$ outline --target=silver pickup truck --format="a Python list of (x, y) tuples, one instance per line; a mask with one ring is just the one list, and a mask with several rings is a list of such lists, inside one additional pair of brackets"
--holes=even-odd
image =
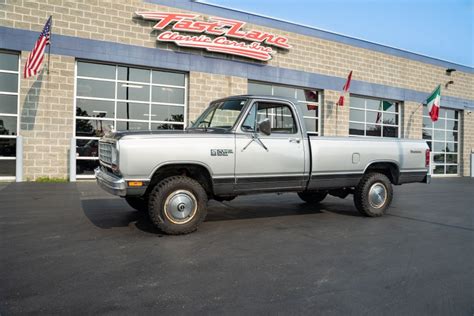
[(100, 166), (94, 171), (98, 184), (106, 191), (124, 198), (135, 209), (148, 212), (151, 222), (167, 234), (182, 234), (194, 231), (206, 216), (208, 198), (227, 202), (239, 195), (269, 192), (296, 192), (301, 199), (308, 203), (319, 203), (329, 194), (343, 198), (353, 193), (356, 208), (364, 215), (374, 217), (383, 215), (391, 203), (393, 194), (392, 186), (412, 182), (429, 182), (430, 151), (425, 141), (419, 140), (342, 137), (322, 137), (309, 135), (306, 131), (303, 116), (295, 101), (274, 97), (246, 95), (229, 97), (212, 102), (191, 127), (183, 131), (119, 131), (110, 133), (99, 141), (99, 152)]

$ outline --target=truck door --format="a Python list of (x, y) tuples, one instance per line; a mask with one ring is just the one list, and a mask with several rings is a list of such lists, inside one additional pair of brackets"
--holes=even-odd
[[(289, 104), (277, 101), (255, 101), (251, 107), (246, 117), (236, 132), (235, 192), (240, 193), (247, 191), (278, 191), (284, 189), (292, 190), (301, 189), (304, 185), (304, 162), (305, 156), (301, 129), (298, 125), (294, 111)], [(266, 135), (258, 130), (258, 124), (267, 118), (270, 122), (271, 130), (271, 135)]]

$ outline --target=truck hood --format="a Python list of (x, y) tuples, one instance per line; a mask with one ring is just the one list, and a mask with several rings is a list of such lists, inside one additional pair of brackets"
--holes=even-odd
[(231, 131), (227, 130), (209, 128), (207, 129), (197, 129), (175, 130), (167, 130), (145, 131), (119, 131), (111, 132), (107, 133), (104, 137), (106, 139), (118, 140), (128, 136), (135, 138), (140, 138), (142, 137), (147, 138), (151, 136), (160, 137), (158, 136), (175, 137), (182, 137), (186, 135), (193, 134), (193, 135), (198, 134), (206, 135), (213, 134), (218, 134), (222, 135), (231, 133)]

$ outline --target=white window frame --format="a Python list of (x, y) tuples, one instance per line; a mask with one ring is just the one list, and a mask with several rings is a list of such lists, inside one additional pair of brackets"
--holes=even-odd
[[(0, 53), (4, 53), (18, 56), (17, 57), (17, 71), (3, 70), (0, 69), (0, 73), (17, 74), (17, 93), (11, 92), (4, 92), (0, 91), (0, 94), (5, 95), (13, 95), (17, 96), (17, 113), (15, 114), (0, 113), (0, 116), (9, 117), (17, 117), (17, 124), (16, 135), (12, 136), (13, 135), (0, 135), (0, 138), (5, 139), (15, 139), (15, 145), (18, 146), (17, 139), (20, 129), (20, 117), (19, 113), (20, 107), (20, 93), (19, 95), (20, 87), (20, 82), (21, 78), (20, 74), (21, 64), (21, 54), (17, 52), (8, 51), (4, 51), (0, 50)], [(5, 181), (16, 180), (16, 175), (14, 176), (0, 176), (0, 180)], [(12, 160), (17, 161), (16, 153), (14, 157), (1, 157), (0, 155), (0, 160)]]
[[(307, 131), (307, 133), (312, 135), (319, 136), (322, 134), (321, 127), (321, 108), (322, 90), (313, 88), (295, 86), (289, 85), (279, 84), (275, 84), (270, 82), (266, 82), (258, 81), (248, 80), (247, 85), (252, 84), (257, 84), (262, 85), (271, 86), (271, 95), (277, 97), (274, 92), (275, 87), (281, 87), (295, 89), (295, 94), (294, 99), (296, 99), (299, 103), (317, 105), (317, 116), (307, 116), (303, 115), (303, 124), (306, 124), (304, 119), (308, 119), (317, 120), (318, 132)], [(300, 100), (297, 99), (297, 89), (312, 90), (318, 92), (319, 98), (318, 102), (312, 102)]]
[[(435, 124), (431, 121), (431, 127), (423, 127), (423, 121), (422, 124), (422, 130), (430, 130), (432, 137), (431, 139), (423, 139), (432, 144), (431, 158), (432, 170), (432, 176), (437, 177), (455, 177), (460, 176), (460, 171), (461, 161), (462, 157), (460, 153), (461, 145), (461, 120), (461, 111), (455, 109), (445, 108), (445, 110), (450, 110), (458, 113), (458, 119), (452, 119), (447, 117), (447, 111), (444, 117), (439, 116), (439, 119), (444, 119), (445, 121), (444, 128), (435, 128)], [(453, 152), (449, 154), (457, 154), (457, 163), (446, 163), (446, 155), (449, 153), (443, 152), (434, 152), (434, 142), (443, 143), (445, 144), (445, 148), (447, 143), (452, 143), (457, 144), (457, 152)], [(438, 141), (434, 139), (435, 131), (440, 131), (445, 133), (448, 132), (452, 132), (455, 130), (447, 129), (447, 125), (448, 121), (454, 122), (458, 121), (458, 127), (457, 131), (458, 135), (458, 141), (447, 141), (446, 139), (443, 141)], [(445, 158), (443, 163), (438, 163), (434, 162), (434, 155), (438, 154), (444, 154)], [(446, 173), (446, 166), (457, 166), (457, 174), (450, 174)], [(434, 170), (436, 166), (444, 166), (444, 174), (435, 174)], [(424, 114), (424, 110), (427, 106), (423, 104), (423, 111), (422, 120), (427, 119), (431, 120), (430, 116)]]
[[(188, 73), (166, 69), (144, 67), (126, 64), (112, 63), (90, 60), (77, 59), (75, 62), (74, 83), (74, 116), (73, 131), (76, 144), (78, 140), (99, 140), (101, 137), (83, 136), (76, 136), (76, 123), (77, 119), (82, 119), (92, 121), (98, 121), (109, 122), (116, 127), (116, 122), (147, 123), (150, 130), (152, 124), (161, 124), (182, 125), (184, 130), (187, 126), (188, 112)], [(101, 118), (77, 116), (76, 111), (77, 99), (104, 101), (114, 102), (114, 118)], [(114, 98), (85, 97), (77, 95), (77, 83), (78, 79), (82, 79), (100, 81), (115, 83), (115, 94)], [(126, 119), (117, 118), (117, 102), (141, 103), (149, 105), (149, 113), (148, 120)], [(118, 92), (117, 85), (121, 83), (141, 85), (149, 86), (149, 101), (139, 101), (125, 100), (117, 98)], [(82, 76), (78, 76), (78, 62), (115, 66), (115, 79), (110, 79)], [(164, 87), (184, 89), (184, 103), (180, 104), (160, 102), (152, 102), (152, 93), (153, 87)], [(151, 119), (152, 115), (151, 110), (153, 105), (175, 106), (184, 108), (183, 115), (183, 122), (171, 122)], [(142, 82), (118, 80), (118, 71), (119, 67), (127, 67), (146, 70), (150, 71), (149, 83)], [(159, 71), (184, 74), (184, 86), (180, 86), (160, 84), (156, 84), (152, 82), (152, 75), (153, 71)], [(76, 170), (78, 160), (98, 160), (98, 157), (76, 156)], [(76, 175), (76, 179), (93, 179), (94, 175)]]
[[(349, 123), (362, 124), (364, 125), (364, 135), (358, 135), (350, 134), (350, 124), (349, 127), (349, 137), (377, 138), (401, 139), (402, 114), (402, 110), (401, 110), (403, 103), (402, 101), (393, 100), (385, 98), (379, 98), (356, 95), (351, 94), (350, 98), (354, 97), (362, 99), (365, 99), (364, 108), (353, 108), (350, 101), (349, 104), (349, 113), (352, 109), (360, 111), (364, 111), (364, 122), (350, 120), (350, 112), (349, 115)], [(367, 104), (366, 100), (384, 101), (388, 101), (394, 103), (398, 103), (398, 111), (380, 111), (371, 109), (367, 109)], [(383, 123), (383, 116), (385, 112), (399, 115), (398, 116), (398, 125), (388, 124)], [(383, 137), (383, 126), (398, 127), (398, 137)], [(382, 112), (381, 123), (367, 123), (367, 112), (371, 112), (375, 113)], [(381, 127), (381, 136), (365, 135), (367, 125), (375, 125)]]

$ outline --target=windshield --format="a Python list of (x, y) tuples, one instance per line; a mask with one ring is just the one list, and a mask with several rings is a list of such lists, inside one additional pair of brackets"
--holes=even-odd
[(225, 100), (211, 103), (210, 107), (202, 114), (192, 126), (191, 128), (210, 128), (231, 129), (235, 124), (240, 114), (243, 109), (247, 99), (233, 99), (231, 100)]

